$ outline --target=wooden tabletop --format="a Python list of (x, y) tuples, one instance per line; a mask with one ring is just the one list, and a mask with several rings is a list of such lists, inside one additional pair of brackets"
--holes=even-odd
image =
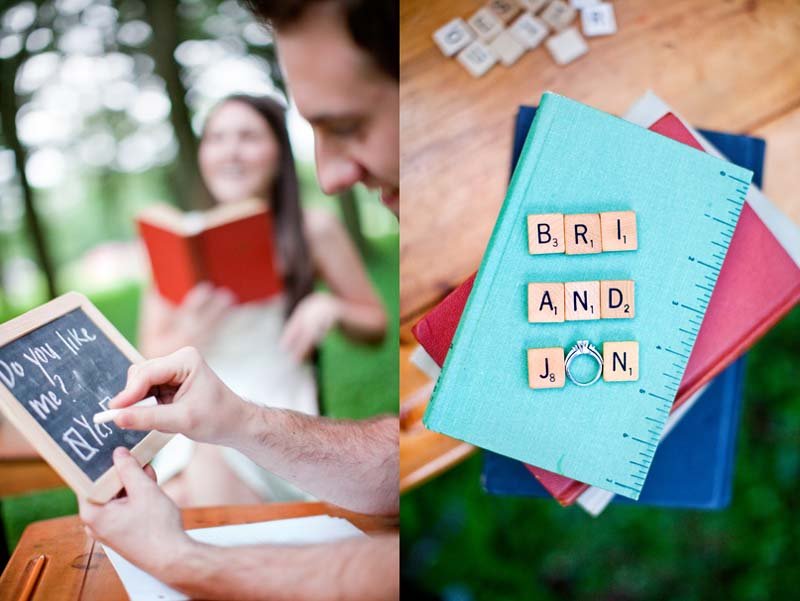
[[(86, 536), (78, 515), (33, 523), (25, 531), (5, 570), (0, 578), (0, 601), (17, 601), (34, 558), (42, 554), (48, 556), (31, 601), (70, 601), (74, 600), (97, 601), (122, 601), (128, 598), (119, 579), (100, 545)], [(184, 525), (187, 529), (265, 521), (325, 514), (345, 518), (365, 532), (396, 531), (397, 519), (384, 518), (355, 514), (327, 504), (314, 502), (198, 508), (183, 510)]]
[(497, 66), (476, 80), (455, 59), (444, 57), (431, 39), (434, 31), (455, 17), (467, 18), (485, 3), (478, 0), (402, 0), (401, 5), (401, 244), (400, 285), (401, 347), (407, 347), (401, 358), (401, 411), (407, 415), (401, 435), (401, 481), (414, 486), (447, 467), (441, 459), (461, 444), (422, 430), (418, 422), (430, 390), (428, 383), (406, 359), (415, 344), (407, 330), (423, 313), (477, 269), (503, 199), (508, 180), (514, 117), (519, 104), (536, 104), (544, 90), (555, 91), (619, 116), (649, 88), (697, 127), (761, 136), (767, 140), (764, 192), (796, 222), (800, 222), (800, 59), (800, 4), (795, 0), (676, 0), (660, 2), (613, 0), (619, 32), (613, 36), (588, 39), (589, 53), (566, 67), (556, 66), (544, 46), (527, 53), (512, 67)]
[(431, 39), (433, 32), (454, 17), (468, 18), (484, 3), (476, 0), (403, 0), (401, 7), (401, 270), (401, 317), (407, 321), (442, 297), (477, 268), (504, 196), (508, 179), (514, 116), (520, 104), (536, 104), (544, 90), (555, 91), (614, 114), (622, 114), (649, 87), (697, 127), (763, 136), (767, 141), (768, 155), (765, 170), (765, 192), (800, 224), (800, 170), (794, 167), (800, 160), (800, 6), (796, 0), (754, 2), (743, 0), (673, 0), (669, 2), (614, 0), (618, 32), (615, 36), (588, 39), (589, 53), (566, 67), (556, 66), (544, 46), (527, 53), (512, 67), (496, 66), (480, 79), (473, 78), (455, 59), (444, 57)]

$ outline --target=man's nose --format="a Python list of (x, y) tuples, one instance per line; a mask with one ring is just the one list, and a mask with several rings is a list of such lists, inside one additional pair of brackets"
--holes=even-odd
[(363, 179), (365, 175), (364, 169), (355, 161), (348, 157), (345, 153), (331, 151), (325, 148), (324, 144), (317, 143), (316, 150), (316, 157), (317, 173), (320, 186), (324, 193), (331, 195), (342, 192), (350, 188)]

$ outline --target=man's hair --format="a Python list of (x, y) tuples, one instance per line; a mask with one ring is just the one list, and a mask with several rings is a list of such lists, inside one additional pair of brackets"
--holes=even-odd
[(351, 36), (356, 45), (366, 52), (382, 72), (399, 81), (399, 8), (397, 0), (240, 0), (240, 2), (273, 28), (288, 27), (300, 20), (308, 8), (321, 2), (330, 2), (336, 4), (344, 18)]

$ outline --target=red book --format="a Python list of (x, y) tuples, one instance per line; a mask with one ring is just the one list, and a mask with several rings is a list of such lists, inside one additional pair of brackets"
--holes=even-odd
[[(800, 299), (800, 269), (750, 206), (745, 204), (729, 248), (672, 408), (673, 412), (690, 397), (742, 354), (784, 316)], [(417, 322), (412, 331), (417, 340), (436, 363), (442, 367), (475, 279), (474, 274)], [(529, 465), (528, 469), (562, 505), (571, 505), (590, 485)], [(701, 146), (679, 119), (670, 112), (652, 125), (651, 130), (701, 150)]]
[(178, 305), (190, 290), (200, 282), (207, 282), (217, 287), (226, 288), (234, 294), (239, 304), (268, 298), (282, 290), (283, 285), (275, 260), (271, 213), (263, 202), (254, 200), (222, 206), (202, 213), (183, 213), (169, 205), (156, 205), (148, 208), (136, 217), (140, 235), (146, 247), (150, 261), (153, 280), (161, 296)]

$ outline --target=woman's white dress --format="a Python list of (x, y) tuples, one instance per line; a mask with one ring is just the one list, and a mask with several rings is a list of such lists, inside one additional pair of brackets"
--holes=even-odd
[[(278, 343), (285, 321), (285, 296), (281, 294), (265, 301), (253, 302), (233, 307), (206, 342), (198, 348), (209, 365), (232, 390), (242, 397), (258, 405), (289, 409), (315, 415), (319, 413), (317, 388), (312, 365), (307, 362), (299, 364), (279, 347)], [(310, 498), (306, 494), (284, 480), (265, 470), (234, 449), (223, 448), (223, 456), (235, 473), (250, 487), (267, 500), (284, 501)], [(179, 434), (156, 457), (153, 463), (161, 484), (187, 466), (195, 443)]]

